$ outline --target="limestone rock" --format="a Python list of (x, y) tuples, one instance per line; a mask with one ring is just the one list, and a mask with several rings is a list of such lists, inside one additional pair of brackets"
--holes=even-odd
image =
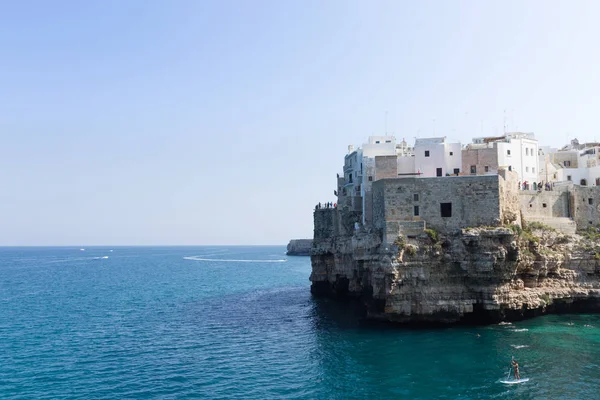
[(287, 255), (298, 256), (309, 256), (312, 247), (313, 239), (297, 239), (295, 240), (291, 240), (287, 246)]
[(363, 300), (370, 318), (402, 322), (470, 322), (481, 323), (519, 319), (556, 311), (600, 310), (600, 245), (577, 235), (567, 236), (550, 229), (537, 229), (523, 233), (503, 227), (482, 227), (462, 230), (438, 238), (435, 242), (426, 235), (411, 238), (401, 237), (392, 245), (385, 245), (377, 232), (355, 232), (352, 236), (344, 235), (315, 239), (312, 254), (311, 290), (313, 294), (336, 297), (352, 296)]

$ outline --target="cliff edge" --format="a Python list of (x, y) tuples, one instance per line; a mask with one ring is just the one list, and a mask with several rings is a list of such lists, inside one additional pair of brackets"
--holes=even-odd
[(392, 244), (385, 244), (380, 234), (348, 228), (345, 235), (328, 235), (318, 231), (318, 219), (335, 218), (336, 211), (326, 212), (320, 211), (315, 215), (316, 225), (312, 256), (311, 291), (315, 296), (354, 297), (364, 302), (368, 318), (389, 321), (421, 323), (425, 322), (448, 323), (489, 323), (507, 320), (516, 320), (552, 312), (600, 311), (600, 231), (592, 227), (573, 235), (567, 235), (541, 223), (528, 223), (525, 229), (518, 225), (468, 228), (442, 235), (431, 228), (411, 237), (399, 235)]
[(298, 256), (309, 256), (313, 242), (313, 239), (298, 239), (294, 240), (291, 240), (287, 246), (287, 255)]

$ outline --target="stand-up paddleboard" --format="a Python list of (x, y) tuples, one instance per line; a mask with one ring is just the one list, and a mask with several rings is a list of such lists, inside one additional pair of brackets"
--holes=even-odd
[(505, 384), (515, 384), (524, 383), (529, 381), (529, 378), (522, 378), (522, 379), (515, 380), (517, 379), (505, 380), (501, 380), (498, 382)]
[[(511, 374), (513, 367), (511, 366), (508, 371), (507, 375), (505, 379), (499, 381), (500, 383), (507, 384), (517, 384), (524, 383), (529, 381), (529, 378), (514, 379), (511, 379)], [(514, 357), (511, 359), (514, 360)]]

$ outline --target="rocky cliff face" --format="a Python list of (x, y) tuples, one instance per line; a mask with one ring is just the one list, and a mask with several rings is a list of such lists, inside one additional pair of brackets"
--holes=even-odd
[(436, 232), (429, 231), (416, 238), (399, 237), (393, 245), (384, 246), (377, 234), (358, 232), (351, 236), (337, 236), (315, 239), (312, 250), (311, 290), (313, 294), (335, 297), (356, 297), (365, 303), (368, 317), (381, 320), (404, 322), (461, 322), (482, 323), (520, 319), (550, 312), (600, 310), (600, 235), (591, 230), (583, 235), (566, 236), (540, 224), (531, 224), (528, 230), (522, 231), (520, 227), (472, 228), (448, 236), (438, 236)]
[(310, 239), (297, 239), (295, 240), (291, 240), (287, 246), (287, 255), (298, 256), (309, 256), (311, 249), (313, 241)]

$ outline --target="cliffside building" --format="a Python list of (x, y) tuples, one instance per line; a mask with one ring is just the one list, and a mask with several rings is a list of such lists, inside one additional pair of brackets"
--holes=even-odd
[(344, 160), (343, 176), (338, 176), (338, 182), (336, 194), (338, 198), (338, 205), (354, 211), (360, 211), (362, 215), (361, 221), (364, 226), (369, 225), (373, 222), (372, 215), (372, 182), (387, 178), (410, 177), (440, 177), (450, 175), (456, 175), (460, 174), (461, 156), (461, 143), (448, 143), (445, 137), (422, 139), (417, 139), (414, 147), (409, 146), (404, 139), (398, 144), (394, 136), (371, 136), (366, 143), (356, 150), (352, 145), (348, 147), (348, 152)]
[(466, 146), (462, 151), (462, 168), (464, 174), (475, 175), (497, 174), (499, 169), (505, 168), (516, 173), (522, 185), (522, 189), (529, 190), (536, 190), (539, 176), (539, 166), (538, 143), (533, 133), (508, 133), (499, 137), (488, 137), (474, 138), (472, 144)]
[(585, 143), (580, 145), (576, 138), (568, 145), (559, 150), (551, 149), (546, 156), (548, 163), (556, 168), (561, 170), (560, 178), (564, 181), (572, 182), (576, 185), (587, 186), (600, 186), (600, 143)]

